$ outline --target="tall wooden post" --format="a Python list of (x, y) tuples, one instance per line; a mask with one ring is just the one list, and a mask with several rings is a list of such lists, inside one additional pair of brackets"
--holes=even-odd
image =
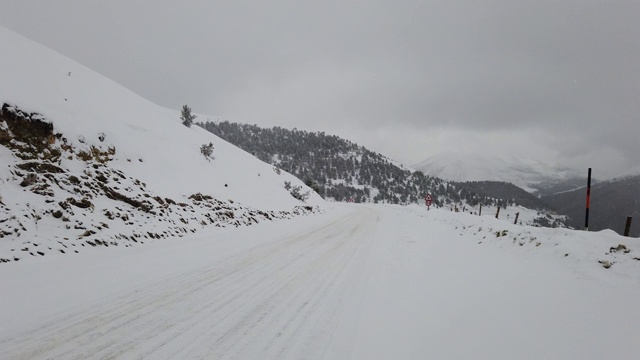
[(479, 216), (481, 216), (482, 208), (482, 204), (480, 204), (479, 211)]
[(500, 207), (498, 206), (496, 214), (496, 219), (500, 218), (499, 217)]
[(628, 216), (626, 222), (624, 233), (624, 236), (627, 237), (628, 237), (630, 233), (630, 229), (632, 220), (632, 217), (630, 216)]
[(585, 230), (589, 231), (589, 214), (590, 202), (591, 182), (591, 176), (592, 170), (590, 167), (588, 170), (588, 178), (587, 191), (586, 204), (585, 225)]
[(514, 225), (517, 225), (518, 220), (519, 216), (519, 212), (517, 212), (516, 215), (514, 223)]

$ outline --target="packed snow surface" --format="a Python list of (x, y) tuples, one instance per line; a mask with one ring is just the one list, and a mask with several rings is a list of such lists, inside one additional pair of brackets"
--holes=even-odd
[(640, 312), (635, 310), (640, 302), (640, 241), (605, 231), (595, 233), (514, 225), (507, 220), (415, 206), (337, 205), (323, 214), (235, 229), (219, 229), (189, 237), (159, 240), (142, 247), (102, 249), (75, 255), (4, 264), (0, 270), (0, 359), (146, 358), (165, 359), (597, 359), (606, 358), (635, 359), (640, 352)]

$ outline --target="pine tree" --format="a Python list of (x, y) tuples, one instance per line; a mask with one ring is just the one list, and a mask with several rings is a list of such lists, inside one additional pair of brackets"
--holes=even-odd
[(193, 123), (193, 121), (197, 116), (191, 114), (191, 108), (184, 104), (181, 113), (181, 118), (183, 125), (184, 125), (190, 128)]
[(203, 144), (200, 149), (201, 153), (204, 155), (207, 160), (214, 159), (212, 155), (213, 151), (214, 148), (212, 143), (211, 142), (207, 145), (208, 144)]

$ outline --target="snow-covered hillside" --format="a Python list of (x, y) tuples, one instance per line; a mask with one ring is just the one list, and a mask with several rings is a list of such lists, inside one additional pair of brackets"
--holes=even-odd
[(550, 185), (580, 177), (580, 173), (569, 168), (545, 163), (537, 160), (525, 159), (513, 156), (503, 157), (491, 157), (479, 154), (447, 152), (432, 157), (412, 166), (426, 174), (449, 180), (462, 182), (467, 181), (479, 181), (488, 180), (509, 182), (530, 192), (534, 192)]
[[(247, 224), (307, 211), (323, 201), (312, 192), (306, 202), (293, 198), (284, 185), (288, 181), (304, 193), (309, 190), (295, 177), (280, 171), (198, 127), (187, 127), (181, 124), (178, 111), (171, 111), (154, 104), (79, 64), (8, 30), (0, 27), (0, 41), (4, 49), (0, 61), (0, 104), (2, 108), (0, 130), (0, 260), (13, 261), (27, 257), (76, 252), (82, 247), (109, 245), (128, 245), (158, 238), (194, 232), (203, 227)], [(210, 143), (214, 146), (212, 158), (205, 158), (200, 147)]]

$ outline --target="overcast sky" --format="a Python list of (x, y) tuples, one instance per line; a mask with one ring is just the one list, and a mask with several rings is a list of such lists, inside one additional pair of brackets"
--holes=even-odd
[(250, 0), (0, 0), (0, 25), (47, 46), (120, 83), (159, 105), (178, 109), (188, 103), (195, 112), (220, 115), (232, 121), (323, 131), (348, 138), (409, 165), (444, 151), (464, 151), (502, 155), (509, 154), (587, 169), (590, 165), (601, 178), (616, 175), (640, 164), (640, 1), (592, 0), (462, 0), (456, 1)]

